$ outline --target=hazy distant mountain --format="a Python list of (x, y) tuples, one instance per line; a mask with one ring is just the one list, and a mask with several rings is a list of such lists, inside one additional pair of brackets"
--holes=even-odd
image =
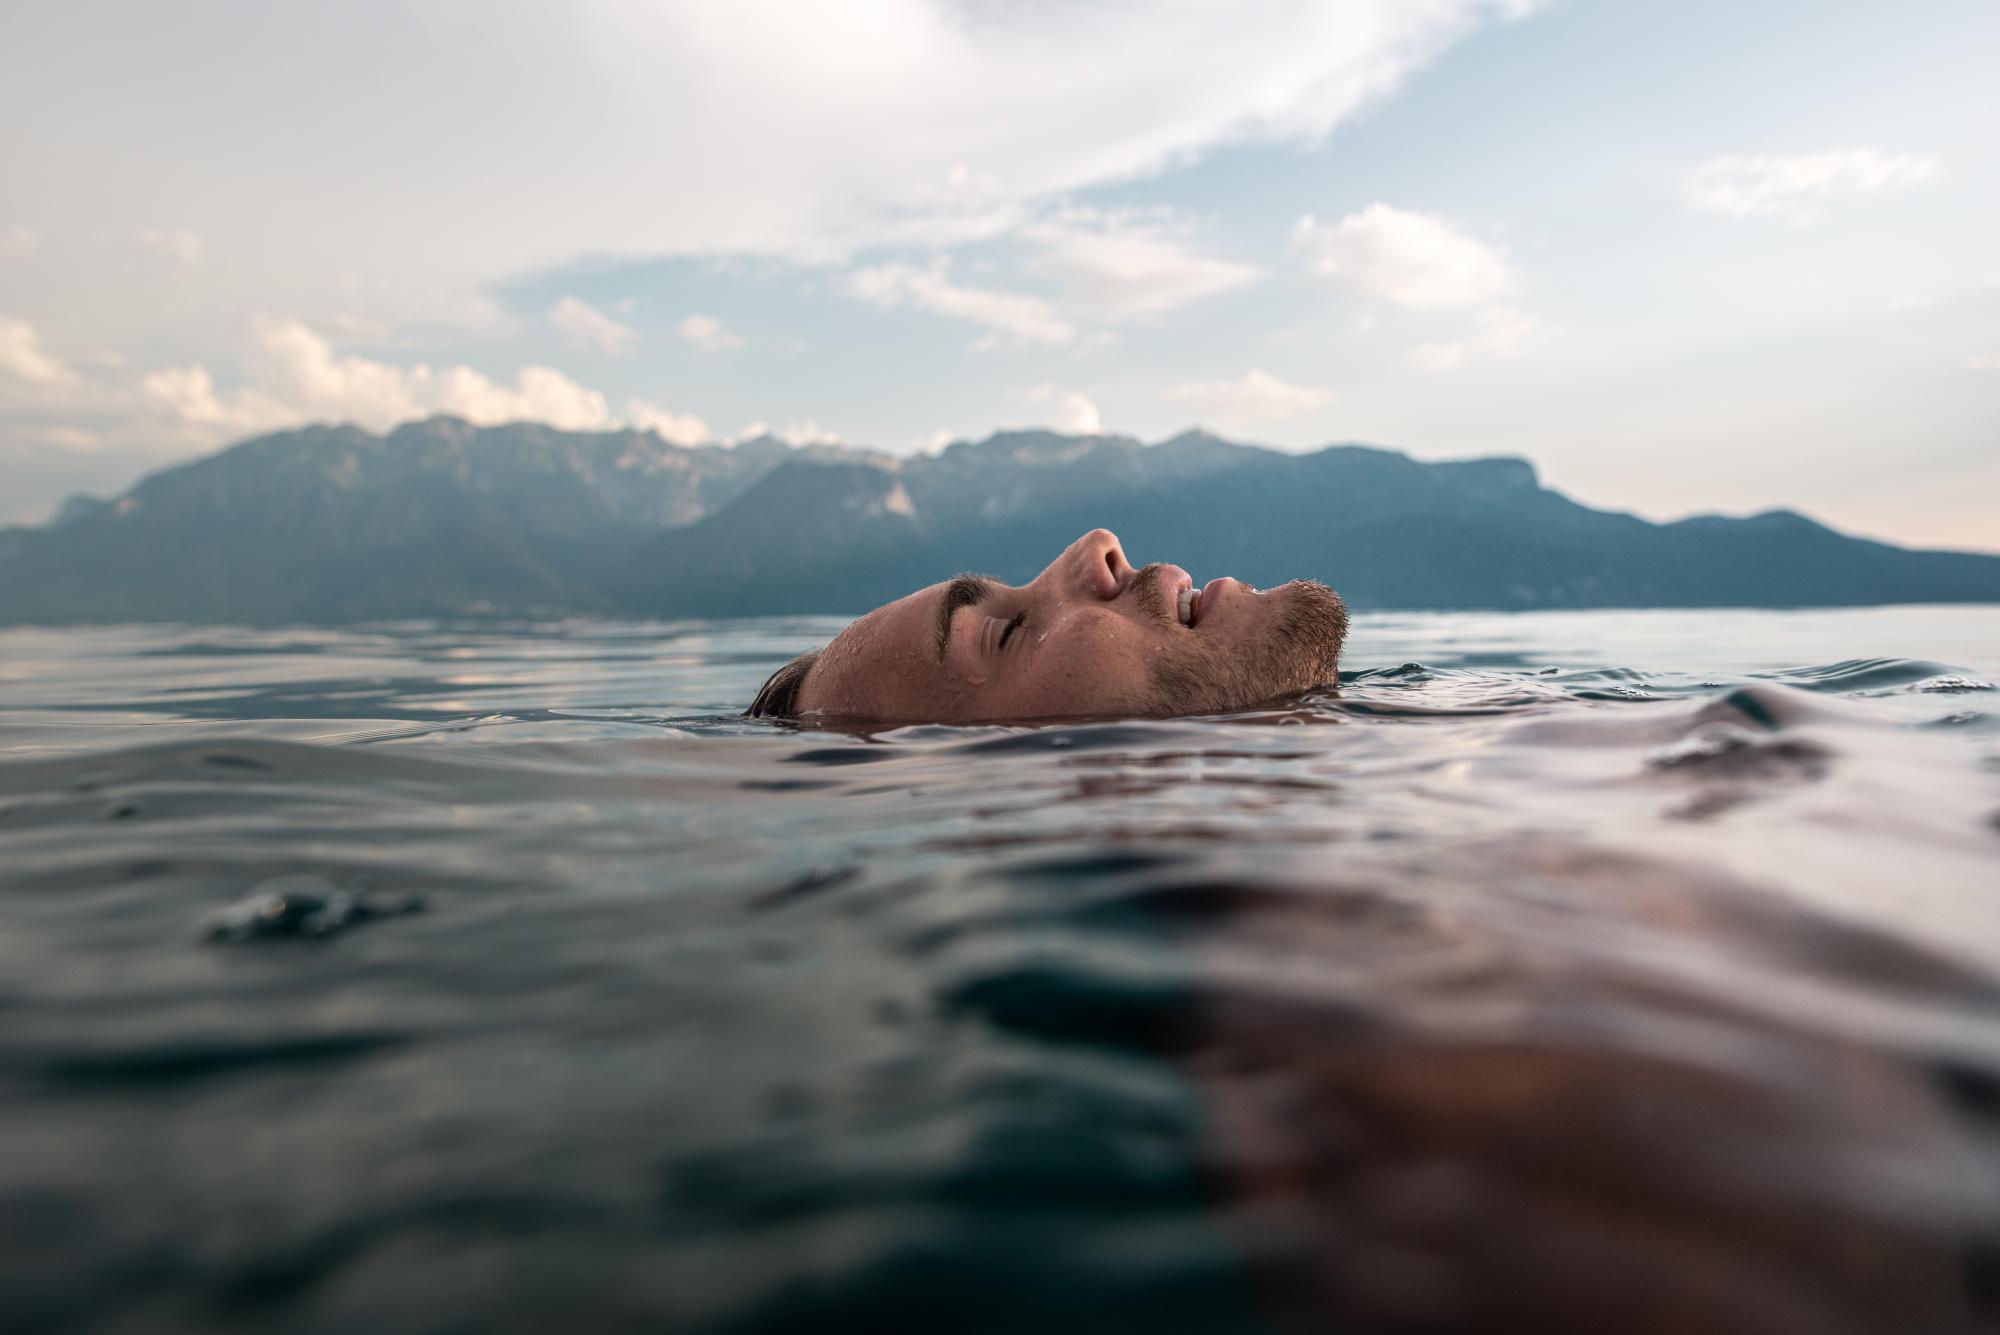
[(1348, 445), (1296, 456), (1189, 432), (1150, 447), (1128, 438), (1013, 431), (909, 460), (831, 445), (796, 450), (768, 438), (726, 447), (680, 448), (646, 432), (568, 433), (531, 425), (480, 428), (442, 417), (377, 436), (349, 427), (315, 427), (268, 436), (148, 477), (115, 501), (73, 500), (48, 527), (0, 529), (0, 621), (214, 620), (258, 623), (562, 612), (669, 616), (858, 611), (965, 568), (1025, 580), (1079, 532), (1101, 525), (1117, 530), (1135, 560), (1172, 559), (1202, 579), (1227, 572), (1259, 584), (1310, 574), (1335, 585), (1357, 608), (1822, 605), (1915, 601), (2000, 601), (2000, 556), (1912, 551), (1844, 536), (1786, 510), (1740, 519), (1702, 517), (1664, 525), (1584, 507), (1541, 485), (1530, 463), (1505, 457), (1425, 464), (1391, 451)]
[(528, 424), (481, 430), (455, 419), (437, 417), (378, 437), (351, 427), (312, 427), (251, 440), (210, 457), (147, 477), (114, 502), (71, 500), (48, 528), (0, 530), (0, 619), (15, 621), (151, 620), (326, 621), (540, 610), (617, 611), (602, 587), (630, 551), (661, 530), (691, 522), (732, 500), (792, 452), (767, 438), (730, 450), (675, 447), (649, 432), (566, 433)]

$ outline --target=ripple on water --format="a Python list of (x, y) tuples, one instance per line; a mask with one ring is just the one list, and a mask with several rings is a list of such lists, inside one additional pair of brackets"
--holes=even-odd
[[(270, 1034), (253, 1039), (205, 1039), (191, 1036), (140, 1047), (91, 1050), (45, 1055), (35, 1064), (42, 1079), (52, 1085), (102, 1090), (141, 1090), (220, 1080), (233, 1076), (350, 1061), (404, 1047), (412, 1041), (412, 1035), (394, 1031)], [(23, 1065), (23, 1055), (0, 1057), (6, 1065)]]
[(1810, 691), (1833, 694), (1856, 694), (1911, 686), (1926, 679), (1951, 675), (1951, 670), (1940, 663), (1911, 659), (1872, 658), (1851, 660), (1756, 674)]
[(1645, 755), (1645, 764), (1656, 770), (1709, 777), (1752, 778), (1781, 778), (1808, 781), (1825, 777), (1833, 754), (1826, 746), (1794, 736), (1774, 736), (1727, 723), (1714, 723), (1698, 726), (1685, 737), (1657, 748)]
[(1921, 726), (1929, 728), (1964, 728), (1982, 724), (1991, 724), (1994, 716), (1979, 711), (1969, 710), (1960, 710), (1936, 718)]
[(1991, 691), (1997, 688), (1993, 683), (1969, 676), (1954, 674), (1946, 674), (1921, 680), (1912, 684), (1908, 689), (1921, 693), (1959, 693), (1981, 691)]
[(371, 890), (347, 891), (323, 877), (308, 873), (291, 873), (261, 882), (240, 900), (208, 916), (203, 934), (212, 941), (235, 943), (255, 940), (324, 938), (369, 922), (421, 912), (427, 907), (421, 896)]

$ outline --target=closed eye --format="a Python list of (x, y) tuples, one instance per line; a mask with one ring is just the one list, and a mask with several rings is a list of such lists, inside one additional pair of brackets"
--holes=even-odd
[(997, 647), (1001, 650), (1005, 649), (1011, 636), (1025, 622), (1025, 612), (1021, 612), (1007, 622), (1000, 635)]

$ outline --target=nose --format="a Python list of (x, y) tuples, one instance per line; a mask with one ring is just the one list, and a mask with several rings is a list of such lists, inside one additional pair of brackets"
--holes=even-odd
[(1039, 578), (1052, 583), (1061, 595), (1082, 599), (1109, 600), (1118, 596), (1128, 584), (1133, 573), (1117, 537), (1107, 529), (1091, 530), (1075, 541)]

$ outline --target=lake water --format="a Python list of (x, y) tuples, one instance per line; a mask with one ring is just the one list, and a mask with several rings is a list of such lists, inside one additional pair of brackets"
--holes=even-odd
[(290, 630), (134, 628), (0, 631), (0, 1317), (6, 1330), (926, 1330), (1914, 1332), (2000, 1329), (2000, 607), (1836, 611), (1357, 615), (1343, 694), (1256, 716), (1175, 722), (817, 733), (733, 718), (772, 666), (838, 628), (833, 620)]

